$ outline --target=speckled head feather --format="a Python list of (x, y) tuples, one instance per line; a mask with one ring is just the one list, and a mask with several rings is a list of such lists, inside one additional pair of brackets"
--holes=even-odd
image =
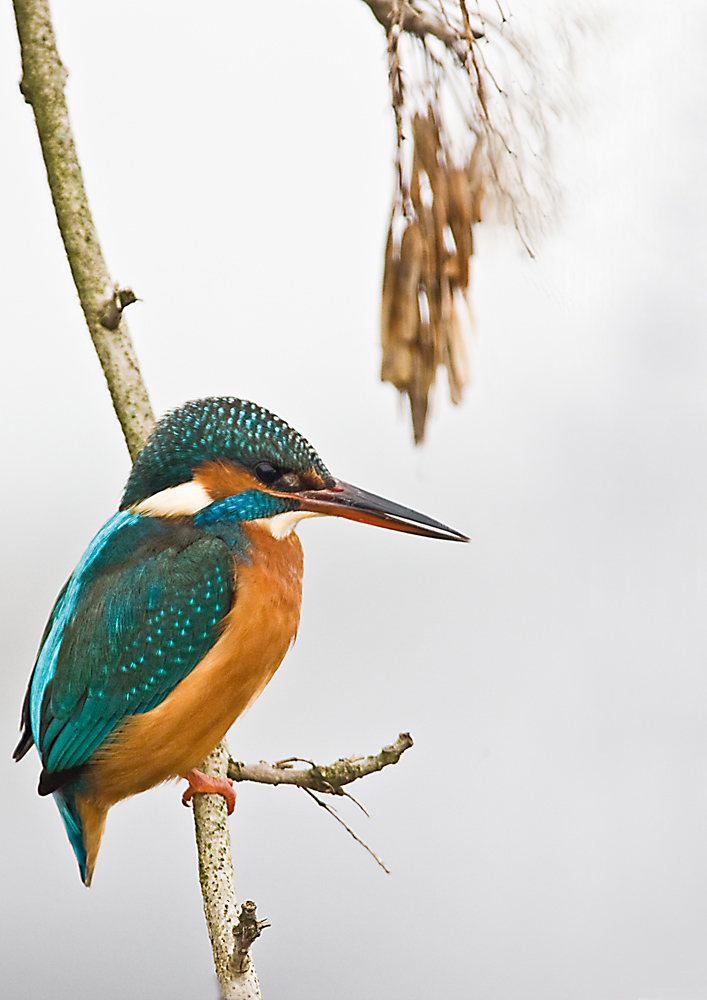
[(330, 488), (335, 481), (314, 449), (305, 438), (278, 416), (252, 402), (230, 397), (212, 397), (189, 402), (167, 414), (155, 427), (146, 445), (134, 463), (120, 506), (123, 510), (161, 491), (191, 480), (194, 469), (203, 462), (218, 459), (228, 459), (250, 470), (259, 463), (266, 461), (298, 474), (312, 469)]

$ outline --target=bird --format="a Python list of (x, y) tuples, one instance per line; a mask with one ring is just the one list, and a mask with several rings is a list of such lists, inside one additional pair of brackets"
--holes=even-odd
[(53, 794), (86, 887), (91, 884), (108, 811), (116, 803), (171, 779), (188, 778), (185, 803), (194, 792), (222, 794), (231, 812), (236, 798), (228, 778), (209, 778), (197, 768), (267, 685), (294, 641), (299, 625), (304, 555), (296, 530), (300, 519), (320, 515), (338, 516), (386, 528), (440, 539), (469, 541), (464, 535), (428, 517), (334, 478), (309, 442), (281, 418), (255, 403), (231, 397), (210, 397), (186, 403), (166, 414), (156, 425), (133, 465), (118, 509), (94, 537), (56, 601), (42, 637), (22, 708), (21, 737), (13, 756), (19, 761), (36, 744), (42, 766), (37, 792), (43, 796)]

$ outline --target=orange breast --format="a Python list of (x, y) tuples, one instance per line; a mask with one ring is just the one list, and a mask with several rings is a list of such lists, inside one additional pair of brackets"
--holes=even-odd
[(245, 526), (251, 539), (252, 564), (238, 566), (236, 600), (226, 619), (222, 636), (200, 664), (153, 711), (129, 718), (95, 757), (88, 775), (91, 798), (105, 807), (198, 766), (224, 736), (239, 715), (257, 698), (276, 670), (296, 636), (299, 621), (303, 567), (302, 545), (294, 532), (283, 539), (275, 539), (266, 526), (253, 524)]

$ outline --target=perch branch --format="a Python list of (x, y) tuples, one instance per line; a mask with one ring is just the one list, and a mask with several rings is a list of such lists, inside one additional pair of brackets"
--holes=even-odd
[[(240, 933), (226, 802), (222, 796), (196, 793), (193, 798), (194, 818), (200, 879), (205, 915), (214, 958), (214, 964), (224, 1000), (257, 1000), (261, 997), (256, 971), (248, 949), (255, 937), (251, 938), (246, 947), (247, 937)], [(229, 754), (224, 740), (209, 756), (200, 769), (210, 776), (225, 776), (228, 768)]]
[[(33, 110), (57, 221), (88, 329), (105, 375), (115, 412), (122, 428), (130, 456), (134, 461), (155, 423), (147, 390), (141, 375), (132, 342), (122, 312), (136, 298), (130, 289), (121, 289), (111, 282), (90, 212), (64, 94), (67, 74), (59, 58), (48, 0), (13, 0), (22, 60), (21, 92)], [(230, 957), (234, 949), (233, 939), (224, 943), (225, 928), (214, 920), (229, 919), (228, 934), (236, 921), (237, 911), (229, 831), (224, 817), (219, 815), (223, 800), (215, 796), (195, 796), (195, 823), (199, 848), (199, 867), (208, 929), (214, 948), (214, 961), (224, 997), (230, 1000), (259, 1000), (260, 994), (252, 960), (248, 960), (248, 971), (233, 975), (230, 968)], [(227, 767), (228, 748), (224, 740), (201, 769)], [(218, 895), (213, 900), (206, 894), (218, 889)]]

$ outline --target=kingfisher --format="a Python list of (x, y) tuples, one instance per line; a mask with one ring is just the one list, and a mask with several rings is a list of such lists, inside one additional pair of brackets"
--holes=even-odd
[(209, 778), (197, 769), (238, 718), (264, 689), (295, 639), (299, 621), (304, 557), (295, 529), (302, 518), (329, 514), (433, 538), (468, 541), (467, 537), (426, 516), (334, 478), (309, 442), (281, 418), (252, 402), (230, 397), (212, 397), (186, 403), (160, 420), (133, 465), (118, 511), (98, 532), (56, 600), (42, 638), (22, 709), (22, 736), (13, 756), (19, 761), (36, 744), (42, 764), (38, 793), (54, 796), (86, 886), (90, 886), (109, 808), (119, 801), (174, 778), (188, 779), (184, 802), (196, 792), (222, 794), (232, 812), (236, 797), (228, 778)]

